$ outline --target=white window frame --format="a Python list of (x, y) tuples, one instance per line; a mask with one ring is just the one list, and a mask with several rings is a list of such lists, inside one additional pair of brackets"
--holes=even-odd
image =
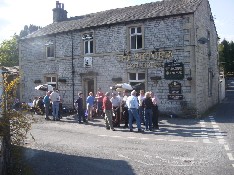
[[(56, 75), (47, 75), (46, 77), (45, 75), (46, 84), (51, 85), (56, 88), (57, 88), (57, 80), (58, 80)], [(48, 81), (48, 79), (49, 77), (51, 81)], [(56, 81), (53, 80), (54, 78), (55, 80)]]
[[(146, 73), (144, 72), (129, 72), (128, 74), (128, 78), (129, 84), (134, 83), (134, 84), (137, 83), (144, 83), (144, 87), (145, 85), (144, 89), (145, 91), (146, 85), (145, 81), (146, 82), (145, 80), (146, 78)], [(139, 80), (138, 76), (139, 78), (139, 74), (144, 74), (145, 76), (145, 79), (140, 80)], [(136, 79), (134, 80), (130, 79), (130, 74), (136, 74)]]
[[(138, 26), (134, 27), (130, 27), (129, 30), (130, 37), (130, 41), (129, 46), (130, 44), (130, 50), (138, 50), (143, 49), (143, 30), (142, 26)], [(141, 48), (138, 48), (138, 43), (137, 45), (138, 41), (137, 43), (138, 40), (137, 40), (137, 36), (141, 36), (141, 41), (142, 39), (141, 44)], [(135, 37), (136, 37), (136, 39), (135, 48), (132, 48), (132, 38)], [(141, 28), (141, 33), (138, 33), (137, 30), (139, 28)], [(135, 31), (132, 35), (131, 31), (133, 28)]]
[[(85, 33), (84, 35), (83, 33), (82, 41), (83, 39), (84, 50), (84, 54), (93, 54), (94, 52), (94, 46), (93, 33)], [(87, 47), (88, 47), (86, 50), (86, 44), (87, 42)], [(91, 49), (91, 43), (92, 45), (92, 52)], [(87, 53), (86, 51), (87, 49)]]

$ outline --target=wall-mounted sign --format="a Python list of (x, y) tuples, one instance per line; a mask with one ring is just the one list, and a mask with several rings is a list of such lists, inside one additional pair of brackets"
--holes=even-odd
[(84, 57), (84, 67), (87, 68), (91, 68), (92, 66), (92, 57)]
[(179, 80), (184, 79), (184, 65), (183, 63), (167, 62), (169, 63), (165, 63), (164, 68), (164, 78), (168, 80)]
[(163, 67), (163, 64), (162, 63), (150, 62), (129, 62), (127, 63), (127, 67), (128, 69), (135, 68), (144, 68), (142, 69), (147, 68), (154, 68)]
[(162, 63), (164, 59), (168, 59), (172, 58), (172, 51), (170, 50), (167, 50), (163, 51), (146, 52), (142, 53), (129, 53), (122, 55), (118, 55), (116, 56), (116, 60), (120, 62), (126, 62), (126, 65), (128, 69), (141, 68), (156, 68), (163, 67), (163, 63)]
[(157, 61), (161, 60), (162, 61), (164, 59), (168, 59), (172, 58), (172, 51), (170, 50), (166, 50), (164, 51), (160, 51), (152, 53), (152, 52), (139, 53), (135, 53), (131, 54), (131, 53), (124, 55), (117, 55), (117, 61), (123, 62), (136, 61), (148, 61), (159, 60)]
[(169, 94), (171, 95), (168, 95), (168, 100), (183, 100), (183, 95), (179, 94), (177, 95), (173, 94)]
[(178, 81), (174, 81), (172, 82), (168, 85), (169, 87), (169, 93), (172, 94), (181, 94), (181, 83), (177, 82)]
[(181, 100), (183, 99), (183, 95), (181, 95), (181, 83), (177, 82), (178, 81), (174, 81), (172, 82), (168, 85), (169, 89), (168, 101), (169, 100)]

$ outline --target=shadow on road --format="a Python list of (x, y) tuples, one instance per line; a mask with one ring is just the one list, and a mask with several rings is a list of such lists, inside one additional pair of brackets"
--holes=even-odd
[[(24, 157), (24, 161), (29, 167), (30, 165), (33, 175), (95, 175), (119, 175), (124, 173), (124, 175), (134, 175), (133, 169), (131, 167), (126, 161), (120, 160), (114, 160), (97, 158), (78, 156), (64, 154), (46, 151), (38, 150), (27, 148), (23, 148)], [(30, 175), (32, 174), (27, 174)]]

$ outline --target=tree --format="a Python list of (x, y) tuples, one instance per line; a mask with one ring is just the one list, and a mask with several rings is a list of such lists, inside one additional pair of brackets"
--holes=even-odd
[(234, 72), (234, 45), (233, 41), (229, 42), (228, 41), (224, 39), (219, 45), (219, 60), (224, 69), (225, 73), (226, 74), (230, 72)]
[(35, 26), (37, 25), (30, 24), (29, 26), (25, 25), (23, 30), (21, 30), (20, 34), (20, 38), (24, 37), (36, 31), (42, 27), (38, 26)]
[(0, 45), (0, 60), (1, 66), (6, 66), (10, 67), (11, 66), (15, 66), (19, 65), (19, 58), (18, 43), (18, 39), (19, 39), (18, 35), (14, 34), (11, 39), (7, 40), (4, 40)]

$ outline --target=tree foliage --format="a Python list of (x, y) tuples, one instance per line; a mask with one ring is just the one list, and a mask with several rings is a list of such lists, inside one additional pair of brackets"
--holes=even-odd
[(14, 105), (19, 102), (16, 97), (16, 92), (17, 87), (19, 84), (20, 77), (18, 76), (13, 78), (13, 79), (9, 78), (9, 75), (5, 74), (4, 73), (3, 79), (3, 83), (4, 89), (2, 97), (3, 97), (2, 104), (2, 108), (4, 120), (0, 124), (0, 126), (5, 129), (4, 130), (3, 134), (8, 135), (6, 134), (10, 134), (10, 143), (14, 145), (21, 145), (26, 137), (27, 137), (27, 134), (31, 127), (31, 122), (33, 121), (28, 113), (28, 111), (27, 107), (23, 107), (21, 108), (25, 110), (18, 110), (18, 111), (14, 109)]
[(12, 38), (8, 40), (4, 40), (0, 45), (0, 60), (1, 66), (6, 66), (8, 67), (15, 66), (19, 65), (19, 58), (18, 41), (18, 36), (15, 34)]
[(19, 34), (20, 38), (21, 38), (26, 36), (36, 31), (42, 27), (30, 24), (29, 26), (27, 25), (25, 25), (23, 30), (20, 31), (20, 36)]
[(229, 42), (228, 41), (224, 39), (219, 45), (219, 60), (224, 69), (226, 75), (228, 73), (233, 73), (234, 71), (234, 45), (233, 41)]

